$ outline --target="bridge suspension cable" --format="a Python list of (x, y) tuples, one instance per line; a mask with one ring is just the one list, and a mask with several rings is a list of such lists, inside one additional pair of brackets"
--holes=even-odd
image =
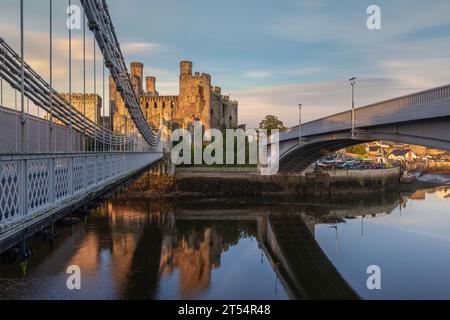
[(83, 123), (83, 129), (84, 143), (87, 144), (86, 133), (86, 20), (84, 14), (83, 16), (83, 116), (84, 114)]
[(20, 58), (21, 56), (20, 63), (20, 80), (21, 104), (21, 108), (20, 119), (22, 131), (21, 138), (22, 136), (21, 143), (21, 151), (24, 152), (25, 150), (25, 135), (24, 133), (26, 120), (24, 108), (24, 102), (25, 92), (24, 81), (25, 77), (24, 68), (24, 19), (23, 14), (24, 8), (23, 0), (21, 0), (20, 3)]
[[(53, 14), (52, 10), (53, 6), (52, 0), (49, 0), (49, 57), (49, 71), (50, 83), (50, 87), (53, 87), (53, 21)], [(49, 129), (49, 150), (51, 153), (54, 149), (53, 128), (54, 128), (53, 119), (53, 90), (50, 90), (49, 95), (50, 114)]]
[[(105, 128), (105, 70), (104, 59), (103, 57), (102, 70), (102, 127)], [(103, 143), (102, 150), (105, 151), (105, 141), (103, 141)]]
[[(94, 80), (93, 84), (94, 98), (94, 117), (97, 122), (98, 117), (97, 110), (97, 92), (96, 81), (97, 83), (96, 74), (96, 42), (94, 37), (93, 42), (93, 56), (94, 54), (93, 63), (93, 74)], [(97, 132), (95, 129), (94, 140), (94, 151), (97, 151)]]
[[(150, 126), (147, 122), (132, 86), (130, 77), (111, 20), (105, 0), (80, 0), (85, 12), (83, 16), (83, 107), (82, 112), (73, 106), (73, 99), (72, 30), (68, 27), (68, 96), (61, 95), (53, 87), (54, 82), (53, 21), (53, 0), (49, 0), (49, 84), (24, 61), (24, 1), (20, 0), (20, 55), (1, 37), (0, 44), (1, 102), (3, 106), (3, 82), (6, 81), (14, 91), (14, 106), (17, 116), (13, 116), (18, 123), (14, 126), (16, 148), (9, 147), (9, 153), (14, 149), (19, 152), (30, 152), (30, 122), (43, 122), (40, 118), (40, 107), (44, 110), (48, 117), (47, 150), (51, 152), (58, 150), (57, 141), (61, 150), (61, 139), (55, 134), (54, 129), (55, 120), (68, 128), (67, 151), (71, 151), (78, 140), (74, 139), (73, 129), (81, 134), (84, 140), (84, 147), (90, 140), (94, 145), (92, 149), (96, 151), (100, 146), (105, 151), (108, 144), (110, 151), (113, 145), (124, 151), (132, 148), (140, 132), (145, 142), (150, 146), (159, 146), (162, 130)], [(99, 113), (98, 109), (94, 106), (95, 120), (90, 120), (86, 114), (86, 25), (94, 33), (94, 101), (96, 105), (97, 83), (96, 45), (103, 54), (102, 73), (102, 101), (103, 113)], [(123, 99), (126, 108), (132, 121), (135, 125), (135, 129), (127, 129), (128, 123), (120, 116), (120, 132), (112, 132), (112, 111), (110, 105), (109, 116), (109, 129), (105, 129), (105, 71), (107, 67), (115, 84)], [(37, 110), (38, 117), (33, 119), (29, 113), (29, 107), (30, 101)], [(69, 8), (73, 1), (68, 0)], [(18, 102), (18, 93), (20, 93), (20, 102)], [(39, 142), (39, 152), (42, 146)], [(95, 121), (101, 117), (102, 121)]]
[[(9, 83), (12, 88), (15, 89), (15, 108), (17, 111), (17, 92), (23, 85), (24, 91), (24, 96), (27, 96), (37, 107), (41, 107), (47, 112), (51, 112), (53, 116), (65, 125), (69, 126), (71, 118), (73, 127), (78, 132), (83, 132), (83, 123), (86, 123), (86, 135), (94, 140), (97, 131), (100, 133), (98, 138), (101, 142), (105, 141), (114, 146), (119, 146), (124, 143), (130, 143), (131, 137), (120, 134), (104, 129), (96, 123), (87, 118), (77, 110), (63, 97), (57, 92), (25, 62), (21, 58), (4, 40), (0, 38), (0, 54), (4, 55), (5, 59), (1, 60), (0, 69), (4, 80)], [(24, 81), (22, 83), (21, 68), (23, 62), (23, 77)], [(69, 116), (72, 112), (72, 117)]]
[(161, 137), (161, 129), (155, 130), (148, 124), (140, 107), (138, 99), (133, 91), (131, 81), (126, 66), (108, 9), (107, 5), (105, 0), (81, 0), (88, 22), (90, 30), (94, 32), (95, 38), (104, 57), (106, 66), (109, 70), (112, 77), (117, 87), (117, 91), (121, 93), (127, 109), (133, 122), (148, 144), (152, 146), (158, 145)]

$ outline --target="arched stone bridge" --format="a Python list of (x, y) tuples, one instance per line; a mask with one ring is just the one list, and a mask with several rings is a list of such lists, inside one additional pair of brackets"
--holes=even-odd
[(299, 126), (294, 127), (285, 132), (280, 133), (279, 172), (303, 171), (326, 154), (360, 143), (380, 140), (419, 145), (446, 150), (450, 150), (450, 85), (448, 85), (355, 109), (355, 132), (352, 136), (351, 111), (347, 111), (303, 124), (301, 128), (301, 139)]

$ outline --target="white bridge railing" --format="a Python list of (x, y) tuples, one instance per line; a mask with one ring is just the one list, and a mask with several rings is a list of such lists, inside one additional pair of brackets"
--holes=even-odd
[(0, 233), (10, 226), (33, 218), (68, 201), (81, 197), (90, 191), (112, 182), (118, 178), (127, 176), (142, 169), (161, 158), (161, 153), (120, 152), (122, 153), (92, 153), (48, 154), (4, 155), (0, 155)]
[[(426, 119), (450, 116), (450, 85), (443, 86), (408, 95), (384, 101), (355, 109), (355, 127), (366, 127)], [(347, 130), (351, 129), (351, 110), (343, 112), (305, 123), (302, 126), (302, 133), (303, 137)], [(284, 132), (280, 132), (280, 141), (297, 139), (299, 136), (299, 127), (295, 126)]]

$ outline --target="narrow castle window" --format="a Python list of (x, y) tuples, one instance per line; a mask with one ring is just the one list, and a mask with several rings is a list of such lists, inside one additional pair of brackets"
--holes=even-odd
[(157, 109), (158, 105), (156, 101), (154, 103), (154, 108)]
[(213, 109), (211, 109), (211, 115), (215, 114), (214, 113)]
[(165, 101), (163, 101), (162, 104), (162, 108), (165, 109)]
[(149, 104), (150, 103), (146, 102), (145, 107), (147, 110), (149, 108)]
[(232, 121), (232, 116), (231, 117), (230, 115), (229, 120)]
[(174, 108), (174, 102), (172, 101), (170, 102), (171, 108)]

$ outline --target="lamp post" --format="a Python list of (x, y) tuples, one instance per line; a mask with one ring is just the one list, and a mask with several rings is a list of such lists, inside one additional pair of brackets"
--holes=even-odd
[(303, 106), (302, 104), (298, 104), (299, 112), (299, 143), (302, 143), (303, 142), (302, 133), (302, 106)]
[(356, 82), (357, 77), (352, 77), (354, 78), (349, 79), (351, 87), (352, 87), (352, 103), (351, 122), (351, 135), (353, 139), (355, 136), (355, 106), (354, 95), (355, 97), (354, 91), (355, 93), (354, 89)]

